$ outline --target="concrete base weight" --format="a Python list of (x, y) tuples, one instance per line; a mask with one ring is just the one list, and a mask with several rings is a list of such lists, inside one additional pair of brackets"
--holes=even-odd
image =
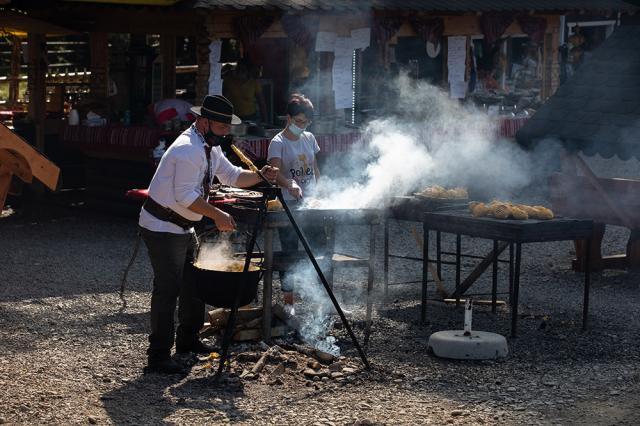
[(430, 337), (428, 343), (428, 349), (432, 351), (436, 356), (444, 358), (457, 359), (480, 360), (506, 357), (508, 353), (508, 348), (506, 340), (504, 336), (494, 333), (478, 331), (471, 331), (470, 335), (465, 336), (463, 330), (449, 330), (433, 333)]

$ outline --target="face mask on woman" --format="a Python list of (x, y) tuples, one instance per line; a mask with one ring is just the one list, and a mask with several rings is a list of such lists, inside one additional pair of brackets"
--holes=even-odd
[(300, 136), (305, 130), (305, 128), (301, 128), (297, 126), (293, 123), (290, 123), (289, 126), (289, 131), (296, 136)]

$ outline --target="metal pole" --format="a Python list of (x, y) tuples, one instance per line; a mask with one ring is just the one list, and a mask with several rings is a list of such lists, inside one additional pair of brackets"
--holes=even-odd
[(423, 325), (426, 321), (427, 300), (428, 296), (428, 281), (429, 259), (429, 230), (428, 226), (423, 222), (423, 257), (422, 280), (421, 305), (421, 322)]
[(496, 313), (497, 297), (497, 290), (498, 268), (498, 259), (499, 255), (498, 248), (498, 241), (494, 239), (493, 244), (493, 252), (494, 252), (492, 276), (492, 313)]
[[(239, 305), (242, 286), (236, 287), (236, 294), (233, 306), (230, 313), (223, 338), (221, 354), (217, 371), (214, 379), (218, 381), (221, 375), (228, 357), (228, 353), (231, 340), (236, 321), (237, 313)], [(244, 279), (245, 286), (249, 276), (248, 273), (255, 244), (262, 220), (267, 210), (267, 195), (263, 195), (263, 199), (255, 221), (253, 232), (247, 246), (247, 250), (242, 275)]]
[(296, 222), (280, 190), (277, 191), (277, 196), (282, 205), (284, 210), (288, 217), (314, 268), (335, 308), (338, 313), (345, 328), (349, 334), (366, 368), (370, 368), (370, 365), (359, 343), (348, 322), (327, 280), (319, 266), (313, 254), (309, 245)]

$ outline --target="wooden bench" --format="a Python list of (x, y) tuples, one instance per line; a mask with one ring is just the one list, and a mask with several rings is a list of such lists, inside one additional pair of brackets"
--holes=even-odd
[[(565, 173), (555, 173), (550, 178), (550, 191), (552, 207), (556, 215), (590, 218), (596, 223), (594, 230), (590, 254), (593, 270), (610, 269), (640, 269), (640, 180), (583, 176)], [(600, 252), (605, 229), (605, 224), (624, 226), (632, 231), (624, 254), (603, 257)], [(584, 262), (585, 250), (582, 242), (576, 242), (576, 252), (577, 258), (573, 263), (574, 269), (580, 270)], [(601, 190), (608, 195), (609, 202), (604, 202)]]
[(4, 125), (0, 123), (0, 211), (2, 210), (7, 197), (13, 176), (16, 176), (25, 183), (31, 183), (34, 177), (52, 190), (56, 189), (60, 172), (59, 168), (21, 138), (14, 133)]

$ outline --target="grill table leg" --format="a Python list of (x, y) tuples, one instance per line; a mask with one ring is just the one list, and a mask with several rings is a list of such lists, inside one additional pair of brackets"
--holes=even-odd
[(460, 303), (460, 296), (459, 291), (461, 279), (461, 235), (456, 233), (456, 265), (455, 276), (456, 300), (456, 307), (458, 307)]
[(384, 277), (384, 298), (388, 297), (389, 275), (389, 221), (387, 217), (385, 217), (384, 222), (384, 257), (383, 261), (384, 263), (383, 269)]
[(422, 292), (421, 315), (421, 322), (424, 324), (426, 321), (427, 290), (428, 269), (429, 265), (429, 230), (423, 223), (423, 239), (424, 243), (423, 248), (423, 260), (422, 283)]
[(498, 269), (498, 241), (494, 239), (493, 244), (493, 248), (494, 256), (493, 260), (492, 281), (492, 313), (496, 314), (497, 296), (497, 291)]
[(374, 226), (370, 226), (370, 244), (368, 268), (367, 295), (366, 320), (366, 326), (363, 347), (367, 348), (371, 332), (372, 318), (372, 311), (373, 299), (372, 295), (374, 279), (375, 251), (375, 244), (376, 232)]
[(273, 228), (267, 227), (264, 232), (264, 257), (265, 255), (264, 264), (265, 266), (263, 290), (263, 339), (265, 342), (269, 342), (271, 338), (271, 322), (272, 300), (273, 262)]
[(509, 304), (511, 304), (512, 300), (513, 289), (514, 273), (514, 244), (510, 242), (509, 247), (509, 291), (508, 289), (509, 295)]
[(513, 286), (513, 295), (511, 303), (512, 312), (511, 313), (512, 317), (511, 320), (511, 337), (517, 337), (518, 306), (519, 288), (520, 275), (521, 259), (521, 243), (516, 243), (515, 262), (515, 266)]
[(585, 239), (586, 252), (584, 265), (585, 267), (585, 280), (584, 289), (583, 312), (583, 319), (582, 330), (585, 331), (587, 327), (588, 320), (589, 298), (590, 289), (591, 273), (590, 257), (591, 249), (591, 238)]
[(441, 237), (441, 231), (436, 231), (436, 261), (437, 259), (436, 267), (438, 276), (441, 280), (442, 274), (441, 268), (442, 262)]
[(335, 223), (332, 219), (331, 221), (325, 221), (324, 228), (326, 232), (326, 252), (324, 256), (325, 263), (323, 265), (326, 272), (325, 276), (331, 289), (333, 289), (334, 278), (334, 274), (333, 255), (335, 252)]

